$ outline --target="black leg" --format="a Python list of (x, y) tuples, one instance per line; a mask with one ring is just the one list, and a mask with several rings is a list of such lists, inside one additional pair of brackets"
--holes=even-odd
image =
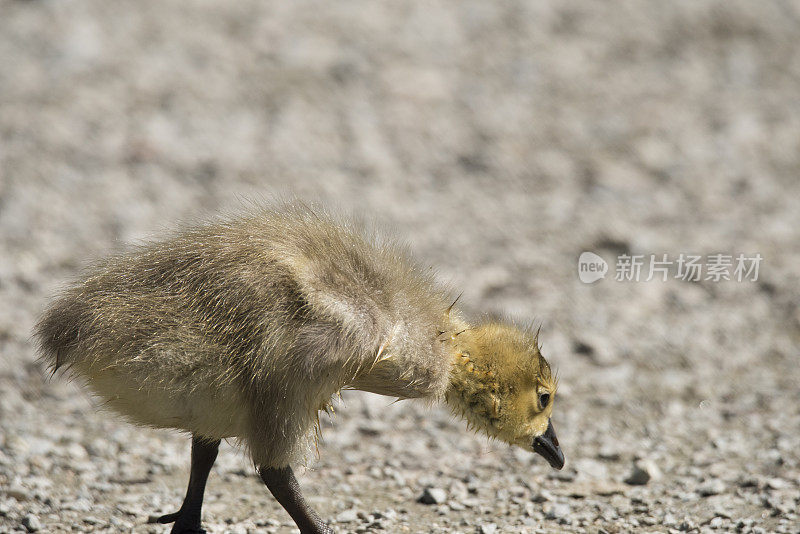
[(326, 525), (314, 510), (308, 504), (303, 497), (298, 483), (290, 466), (280, 468), (259, 468), (259, 473), (261, 478), (276, 499), (290, 515), (300, 530), (301, 534), (335, 534), (332, 528)]
[(187, 533), (202, 533), (206, 532), (201, 528), (201, 509), (206, 482), (210, 471), (217, 456), (220, 440), (213, 440), (209, 441), (198, 437), (193, 437), (192, 441), (190, 478), (186, 495), (181, 507), (177, 512), (160, 517), (157, 521), (164, 524), (175, 522), (171, 531), (174, 534)]

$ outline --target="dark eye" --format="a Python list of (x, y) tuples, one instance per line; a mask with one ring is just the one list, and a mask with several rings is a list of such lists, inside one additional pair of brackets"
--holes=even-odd
[(539, 401), (541, 408), (542, 409), (546, 408), (549, 403), (550, 399), (550, 394), (548, 393), (541, 393), (539, 396)]

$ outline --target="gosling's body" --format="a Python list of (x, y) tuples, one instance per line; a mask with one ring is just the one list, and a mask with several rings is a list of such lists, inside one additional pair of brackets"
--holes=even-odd
[(553, 404), (540, 403), (541, 420), (528, 421), (530, 411), (525, 407), (524, 423), (505, 408), (509, 388), (501, 381), (519, 381), (523, 374), (534, 388), (556, 388), (532, 338), (515, 330), (496, 335), (513, 337), (513, 359), (519, 351), (531, 353), (530, 373), (521, 373), (519, 364), (508, 365), (507, 372), (488, 359), (483, 374), (474, 372), (486, 339), (470, 332), (443, 289), (410, 262), (398, 246), (361, 236), (351, 225), (336, 223), (326, 215), (294, 204), (187, 230), (163, 241), (149, 244), (97, 264), (85, 280), (64, 292), (43, 317), (36, 329), (43, 353), (54, 369), (65, 368), (104, 400), (104, 404), (140, 425), (185, 430), (193, 435), (192, 477), (182, 510), (161, 519), (176, 523), (173, 532), (198, 532), (203, 488), (221, 438), (236, 438), (247, 447), (264, 481), (305, 533), (329, 531), (302, 499), (289, 465), (303, 459), (314, 436), (320, 410), (325, 410), (336, 393), (347, 387), (403, 398), (445, 399), (472, 424), (511, 443), (525, 443), (544, 434)]
[(402, 398), (443, 396), (448, 385), (450, 361), (436, 334), (457, 328), (448, 313), (446, 294), (407, 262), (405, 255), (392, 245), (374, 245), (353, 231), (307, 209), (292, 207), (194, 229), (168, 240), (107, 260), (83, 283), (69, 290), (49, 311), (40, 324), (40, 337), (55, 367), (67, 366), (112, 408), (139, 424), (184, 430), (209, 438), (238, 437), (247, 445), (257, 465), (282, 466), (303, 457), (320, 409), (325, 408), (333, 395), (347, 385)]

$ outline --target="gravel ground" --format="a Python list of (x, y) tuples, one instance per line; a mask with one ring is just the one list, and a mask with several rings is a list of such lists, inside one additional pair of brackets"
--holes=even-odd
[[(327, 2), (98, 0), (0, 1), (0, 532), (166, 532), (166, 527), (148, 524), (148, 516), (173, 511), (182, 499), (188, 472), (188, 439), (176, 433), (135, 428), (101, 411), (74, 383), (47, 379), (30, 343), (30, 331), (49, 296), (88, 261), (184, 220), (235, 208), (246, 198), (294, 195), (368, 217), (410, 244), (420, 262), (435, 266), (441, 279), (465, 291), (461, 303), (474, 315), (498, 313), (543, 324), (544, 351), (561, 376), (554, 420), (568, 462), (563, 472), (552, 471), (541, 458), (471, 434), (442, 407), (348, 392), (325, 430), (318, 460), (299, 477), (312, 503), (343, 532), (800, 532), (800, 269), (800, 3), (792, 1), (698, 0), (602, 2), (556, 1)], [(293, 532), (293, 524), (262, 487), (240, 452), (225, 444), (209, 483), (204, 516), (209, 533)], [(679, 280), (615, 281), (613, 261), (619, 254), (762, 254), (758, 281)], [(612, 263), (607, 278), (590, 285), (577, 279), (577, 257), (588, 249)]]

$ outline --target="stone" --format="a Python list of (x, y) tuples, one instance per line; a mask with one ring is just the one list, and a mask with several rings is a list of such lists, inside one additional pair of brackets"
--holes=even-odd
[(4, 492), (6, 495), (15, 499), (20, 502), (30, 500), (31, 498), (31, 493), (25, 488), (19, 485), (15, 484), (7, 488)]
[(552, 493), (545, 489), (541, 489), (531, 494), (531, 501), (538, 503), (542, 503), (544, 502), (551, 501), (555, 498)]
[(780, 489), (784, 489), (788, 484), (784, 479), (778, 478), (771, 478), (766, 481), (766, 486), (771, 489), (779, 490)]
[(597, 457), (602, 460), (613, 462), (619, 461), (621, 457), (620, 451), (616, 448), (609, 445), (605, 445), (600, 448), (598, 452)]
[(358, 520), (358, 511), (352, 508), (343, 511), (337, 515), (336, 520), (339, 523), (350, 523), (354, 522)]
[(657, 480), (661, 475), (660, 471), (653, 461), (646, 460), (634, 462), (630, 475), (623, 481), (630, 485), (645, 485), (652, 480)]
[(549, 519), (561, 520), (565, 520), (569, 518), (571, 511), (570, 506), (566, 504), (562, 503), (555, 503), (551, 506), (550, 506), (546, 512), (546, 517)]
[(41, 530), (42, 526), (40, 521), (36, 515), (32, 514), (28, 514), (22, 519), (22, 524), (28, 532), (36, 532)]
[(426, 488), (423, 492), (421, 496), (419, 497), (418, 502), (429, 505), (434, 504), (441, 504), (447, 501), (447, 495), (446, 491), (440, 488)]
[(711, 479), (700, 485), (697, 490), (700, 495), (705, 497), (710, 496), (717, 495), (724, 492), (726, 488), (725, 484), (721, 480), (717, 479)]

